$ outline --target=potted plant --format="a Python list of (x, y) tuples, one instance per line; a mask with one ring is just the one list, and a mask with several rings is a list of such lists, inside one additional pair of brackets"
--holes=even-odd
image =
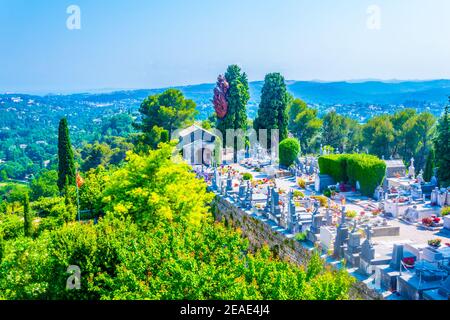
[(422, 219), (422, 224), (427, 227), (431, 227), (433, 223), (433, 219), (430, 217), (426, 217)]
[(440, 239), (433, 239), (428, 241), (428, 245), (434, 248), (439, 248), (441, 245), (442, 240)]
[(406, 268), (413, 268), (415, 263), (415, 258), (413, 257), (407, 257), (403, 259), (403, 262)]

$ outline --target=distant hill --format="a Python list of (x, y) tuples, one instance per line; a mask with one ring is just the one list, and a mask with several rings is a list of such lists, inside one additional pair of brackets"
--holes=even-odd
[(289, 91), (295, 96), (301, 97), (306, 101), (312, 103), (337, 104), (362, 103), (383, 104), (403, 104), (409, 101), (422, 101), (432, 103), (445, 103), (450, 95), (450, 80), (434, 80), (432, 81), (383, 82), (379, 81), (359, 82), (332, 82), (328, 83), (314, 82), (303, 82), (295, 81), (288, 84)]
[[(337, 82), (287, 81), (288, 90), (294, 96), (303, 100), (317, 108), (322, 113), (326, 112), (329, 108), (334, 107), (337, 111), (363, 121), (373, 114), (391, 112), (404, 106), (416, 108), (418, 110), (427, 109), (435, 114), (439, 115), (450, 94), (450, 80), (433, 80), (429, 81), (383, 81)], [(166, 88), (108, 92), (110, 93), (84, 93), (65, 95), (55, 95), (39, 96), (15, 94), (0, 95), (0, 97), (6, 98), (11, 96), (20, 97), (24, 100), (32, 99), (43, 105), (57, 105), (67, 107), (76, 104), (93, 107), (112, 106), (119, 106), (123, 108), (136, 109), (147, 96), (163, 92)], [(213, 112), (211, 100), (215, 83), (177, 87), (190, 99), (193, 99), (197, 104), (199, 112), (199, 119), (204, 119)], [(250, 91), (251, 97), (248, 107), (248, 113), (250, 118), (256, 117), (263, 81), (250, 82)], [(366, 106), (370, 106), (370, 111), (367, 110)]]

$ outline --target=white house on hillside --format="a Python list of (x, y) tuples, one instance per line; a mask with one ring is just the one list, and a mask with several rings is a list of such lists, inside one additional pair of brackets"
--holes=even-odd
[(217, 137), (211, 132), (202, 128), (195, 124), (179, 132), (179, 144), (178, 146), (181, 151), (182, 149), (182, 155), (184, 159), (188, 164), (193, 165), (211, 165), (213, 158), (215, 143)]

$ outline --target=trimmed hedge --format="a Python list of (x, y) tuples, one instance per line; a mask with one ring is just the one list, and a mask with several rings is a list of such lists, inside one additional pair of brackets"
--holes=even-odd
[(347, 176), (346, 163), (344, 155), (334, 154), (333, 155), (321, 156), (318, 160), (321, 175), (322, 174), (326, 174), (331, 176), (337, 182), (344, 182), (348, 180)]
[(333, 177), (335, 181), (356, 184), (356, 181), (359, 181), (362, 195), (372, 196), (377, 186), (381, 184), (385, 176), (386, 168), (386, 163), (375, 156), (364, 154), (343, 154), (341, 155), (329, 155), (320, 157), (319, 162), (320, 172), (323, 174), (327, 174)]
[(279, 145), (279, 156), (280, 164), (283, 166), (288, 167), (292, 165), (299, 155), (300, 153), (300, 144), (298, 140), (294, 138), (287, 138), (282, 141)]

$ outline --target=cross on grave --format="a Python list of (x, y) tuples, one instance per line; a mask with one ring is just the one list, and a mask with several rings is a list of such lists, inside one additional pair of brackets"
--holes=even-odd
[(341, 218), (341, 222), (338, 227), (334, 244), (334, 257), (338, 259), (340, 259), (344, 258), (344, 254), (349, 235), (347, 223), (346, 225), (346, 209), (344, 205), (342, 208)]

